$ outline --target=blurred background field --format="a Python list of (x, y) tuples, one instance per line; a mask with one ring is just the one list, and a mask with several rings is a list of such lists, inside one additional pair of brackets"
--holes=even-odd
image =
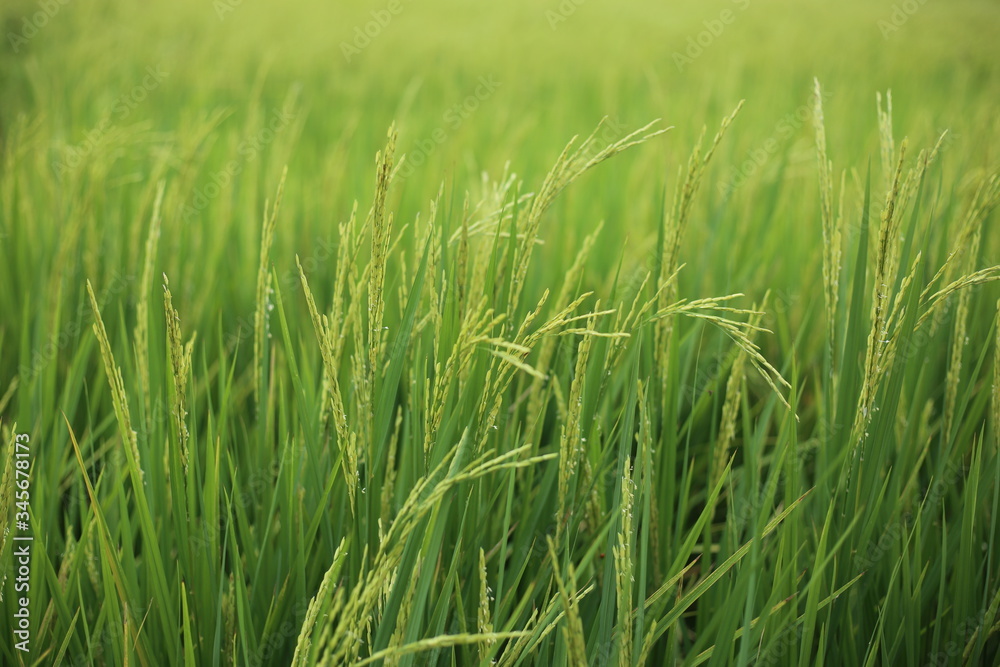
[[(240, 202), (257, 206), (286, 161), (291, 169), (287, 214), (277, 241), (282, 263), (346, 215), (353, 200), (366, 201), (373, 187), (367, 168), (390, 123), (398, 123), (401, 153), (429, 155), (394, 191), (402, 219), (410, 219), (445, 180), (460, 193), (484, 171), (498, 178), (506, 165), (528, 183), (538, 182), (570, 136), (588, 133), (604, 115), (629, 131), (659, 117), (674, 128), (667, 136), (592, 175), (557, 205), (556, 216), (576, 223), (552, 225), (548, 253), (568, 252), (600, 219), (608, 220), (602, 238), (606, 248), (651, 249), (658, 195), (669, 184), (703, 126), (712, 127), (742, 99), (747, 101), (705, 184), (712, 195), (697, 202), (703, 224), (692, 225), (685, 256), (698, 268), (681, 277), (699, 294), (721, 290), (760, 263), (751, 248), (773, 257), (776, 242), (816, 253), (819, 229), (803, 222), (816, 212), (811, 119), (802, 117), (811, 106), (812, 78), (824, 84), (832, 159), (859, 170), (878, 147), (873, 93), (892, 88), (897, 133), (924, 147), (947, 128), (953, 138), (942, 166), (946, 176), (991, 165), (998, 125), (997, 10), (991, 1), (925, 2), (896, 29), (891, 2), (726, 2), (659, 4), (639, 2), (408, 2), (349, 63), (343, 51), (385, 5), (377, 3), (258, 3), (214, 2), (61, 4), (32, 39), (12, 45), (10, 35), (29, 34), (23, 22), (41, 11), (35, 2), (6, 3), (0, 124), (6, 137), (18, 132), (18, 118), (29, 120), (34, 177), (49, 173), (68, 147), (79, 147), (108, 116), (112, 122), (97, 153), (116, 155), (107, 165), (107, 215), (141, 218), (151, 205), (152, 169), (194, 168), (184, 186), (195, 192), (285, 103), (295, 108), (295, 119), (197, 219), (250, 247), (257, 224), (233, 224), (225, 208)], [(495, 92), (454, 126), (444, 116), (474, 93), (483, 75), (500, 82)], [(690, 64), (676, 61), (724, 10), (735, 18)], [(729, 198), (716, 196), (772, 137), (779, 144)], [(123, 115), (116, 105), (142, 83), (148, 66), (169, 74)], [(788, 289), (805, 281), (797, 263), (773, 266), (767, 284)], [(67, 213), (42, 207), (21, 224), (37, 230)], [(618, 256), (604, 252), (593, 259), (604, 277)], [(43, 245), (35, 245), (35, 271), (52, 258)], [(180, 277), (197, 263), (169, 267)], [(753, 234), (751, 244), (726, 242)], [(437, 128), (444, 129), (444, 142), (432, 139)], [(56, 206), (58, 192), (41, 200)], [(244, 208), (240, 219), (260, 217)], [(790, 135), (780, 128), (792, 118)]]
[[(844, 268), (841, 315), (847, 313), (868, 164), (872, 169), (872, 217), (877, 220), (891, 176), (882, 165), (876, 95), (890, 92), (895, 149), (907, 137), (909, 163), (948, 130), (914, 217), (925, 261), (918, 275), (921, 289), (950, 254), (977, 188), (997, 170), (1000, 132), (1000, 6), (993, 0), (807, 1), (415, 0), (349, 2), (5, 0), (0, 11), (0, 430), (5, 445), (13, 421), (42, 442), (35, 474), (37, 527), (48, 531), (37, 606), (39, 663), (49, 665), (61, 649), (101, 664), (125, 664), (129, 649), (107, 647), (98, 659), (81, 626), (105, 627), (125, 612), (92, 612), (114, 592), (98, 585), (110, 564), (66, 555), (93, 522), (66, 421), (82, 442), (87, 470), (106, 479), (100, 493), (123, 554), (142, 542), (132, 503), (124, 461), (101, 461), (121, 445), (84, 285), (92, 281), (132, 405), (147, 466), (157, 468), (179, 435), (155, 416), (175, 395), (166, 358), (160, 274), (168, 276), (186, 338), (196, 329), (190, 427), (202, 444), (221, 437), (222, 463), (204, 458), (196, 475), (238, 495), (235, 470), (269, 470), (290, 444), (336, 441), (328, 425), (311, 424), (323, 401), (322, 364), (295, 260), (300, 257), (322, 310), (331, 298), (341, 224), (357, 201), (362, 221), (376, 191), (373, 160), (394, 123), (402, 165), (387, 197), (401, 241), (387, 268), (386, 323), (392, 337), (401, 324), (432, 201), (439, 196), (443, 229), (459, 230), (465, 201), (492, 203), (493, 184), (511, 175), (535, 192), (571, 137), (587, 137), (605, 117), (601, 138), (608, 144), (657, 119), (669, 130), (582, 175), (544, 214), (521, 305), (507, 314), (517, 323), (548, 289), (557, 294), (587, 236), (603, 225), (573, 293), (592, 292), (612, 309), (657, 269), (660, 228), (693, 146), (744, 101), (704, 174), (680, 249), (679, 297), (691, 299), (741, 292), (745, 309), (770, 292), (762, 354), (794, 385), (798, 425), (788, 419), (763, 378), (748, 372), (737, 425), (741, 474), (776, 480), (770, 457), (804, 443), (829, 450), (781, 488), (774, 504), (746, 485), (721, 493), (762, 519), (815, 487), (775, 546), (721, 579), (652, 650), (653, 662), (748, 664), (801, 629), (813, 559), (835, 562), (815, 589), (831, 594), (852, 579), (845, 564), (915, 507), (950, 463), (972, 469), (976, 484), (953, 484), (948, 520), (878, 563), (863, 591), (806, 636), (834, 664), (923, 664), (946, 647), (949, 633), (982, 607), (994, 616), (1000, 571), (993, 550), (1000, 464), (990, 412), (996, 284), (971, 291), (958, 425), (942, 424), (954, 333), (951, 320), (903, 371), (908, 380), (884, 474), (861, 482), (874, 525), (855, 538), (849, 514), (830, 519), (851, 541), (835, 548), (819, 537), (850, 442), (824, 431), (824, 410), (835, 390), (826, 384), (822, 229), (814, 120), (814, 78), (822, 84), (827, 144), (837, 188), (844, 173)], [(336, 459), (323, 456), (317, 484), (277, 472), (229, 545), (211, 544), (218, 561), (194, 581), (183, 556), (165, 578), (172, 599), (158, 607), (144, 580), (149, 561), (124, 562), (152, 617), (135, 656), (144, 665), (190, 660), (177, 617), (191, 617), (210, 629), (190, 648), (196, 664), (288, 664), (299, 630), (263, 658), (262, 647), (294, 613), (282, 585), (306, 600), (315, 595), (342, 536), (354, 540), (343, 578), (352, 585), (368, 571), (362, 549), (379, 547), (375, 524), (348, 528), (323, 517), (315, 544), (278, 526), (309, 524), (316, 506), (348, 502)], [(698, 327), (678, 329), (676, 394), (649, 398), (658, 431), (657, 451), (673, 452), (652, 483), (663, 501), (662, 562), (649, 559), (648, 594), (663, 583), (681, 543), (707, 559), (672, 596), (688, 592), (752, 534), (719, 509), (693, 547), (684, 540), (705, 505), (731, 358), (723, 335)], [(511, 504), (505, 475), (479, 491), (468, 525), (496, 522), (484, 535), (466, 536), (462, 516), (446, 515), (443, 542), (462, 551), (462, 563), (435, 572), (424, 624), (407, 625), (408, 640), (432, 637), (441, 612), (464, 594), (475, 618), (481, 546), (494, 583), (504, 515), (522, 516), (518, 543), (542, 563), (549, 520)], [(262, 219), (287, 165), (287, 178), (269, 259), (287, 323), (272, 319), (268, 419), (258, 420), (251, 379), (261, 361), (252, 348)], [(602, 585), (582, 608), (588, 637), (606, 635), (604, 558), (613, 548), (577, 515), (580, 540), (558, 546), (559, 557), (580, 567), (578, 582)], [(658, 358), (631, 348), (606, 393), (587, 394), (595, 428), (616, 443), (626, 413), (632, 361), (657, 386)], [(549, 571), (510, 584), (510, 600), (493, 609), (497, 631), (523, 628), (527, 609), (560, 599)], [(535, 433), (535, 453), (556, 450), (567, 413), (562, 402), (535, 425), (519, 411), (495, 448), (507, 453)], [(147, 239), (160, 181), (166, 186), (151, 292), (143, 294)], [(573, 664), (573, 652), (559, 630), (540, 643), (528, 664)], [(243, 596), (231, 588), (235, 553), (267, 581)], [(137, 310), (152, 294), (148, 369), (135, 342)], [(437, 664), (486, 664), (496, 657), (470, 647), (434, 653)], [(986, 214), (975, 268), (998, 264), (998, 241)], [(569, 397), (576, 342), (546, 368)], [(406, 461), (390, 509), (397, 510), (425, 464)], [(166, 518), (160, 549), (167, 562), (185, 547)], [(797, 644), (770, 664), (820, 664)], [(428, 362), (412, 351), (402, 382), (422, 381)], [(798, 602), (757, 627), (760, 612), (798, 593)], [(622, 488), (613, 481), (597, 505), (611, 517)], [(519, 379), (504, 399), (518, 410), (531, 379)], [(80, 586), (56, 603), (48, 600), (61, 576)], [(587, 644), (591, 665), (622, 655)], [(192, 525), (206, 520), (208, 500), (191, 501)], [(422, 432), (408, 422), (401, 441), (419, 448)], [(986, 626), (976, 657), (997, 656)], [(169, 495), (161, 484), (147, 491), (164, 513)], [(419, 353), (445, 363), (437, 337)], [(542, 480), (517, 478), (526, 501)], [(4, 664), (18, 660), (5, 635), (0, 647)], [(239, 627), (240, 647), (233, 642), (224, 614)], [(447, 407), (464, 418), (471, 408), (455, 401)], [(181, 612), (182, 580), (193, 602)], [(739, 608), (713, 621), (731, 598)], [(753, 627), (755, 644), (736, 640)], [(677, 404), (660, 415), (658, 400)]]
[[(712, 127), (742, 99), (747, 101), (705, 184), (714, 195), (697, 202), (706, 224), (694, 225), (686, 241), (699, 268), (681, 280), (705, 280), (698, 292), (726, 289), (735, 276), (709, 269), (724, 266), (738, 275), (758, 264), (739, 249), (771, 249), (780, 239), (800, 248), (818, 248), (818, 228), (802, 223), (815, 209), (811, 106), (813, 76), (824, 84), (832, 159), (857, 170), (878, 150), (873, 93), (892, 88), (896, 131), (921, 148), (950, 130), (945, 176), (991, 166), (998, 124), (997, 9), (991, 1), (915, 2), (912, 16), (898, 3), (756, 1), (658, 4), (642, 2), (398, 2), (402, 10), (360, 50), (353, 44), (375, 12), (387, 12), (387, 3), (289, 3), (279, 6), (261, 2), (65, 3), (27, 43), (10, 44), (41, 5), (19, 1), (6, 5), (1, 127), (9, 137), (22, 116), (34, 123), (36, 169), (45, 170), (110, 116), (112, 130), (100, 134), (119, 159), (108, 167), (116, 215), (132, 215), (149, 206), (150, 170), (155, 163), (196, 162), (189, 186), (195, 191), (285, 103), (295, 108), (295, 120), (198, 219), (214, 228), (222, 200), (254, 202), (287, 161), (293, 178), (279, 248), (302, 251), (330, 222), (345, 217), (353, 200), (366, 201), (373, 187), (366, 168), (392, 122), (400, 129), (400, 152), (427, 158), (395, 190), (401, 217), (410, 219), (444, 180), (461, 192), (485, 171), (498, 178), (506, 165), (528, 183), (538, 182), (570, 136), (588, 133), (603, 116), (629, 131), (659, 117), (674, 129), (666, 136), (595, 174), (558, 204), (557, 215), (580, 222), (559, 226), (553, 245), (571, 248), (598, 220), (608, 220), (602, 239), (608, 247), (651, 248), (659, 192), (676, 179), (676, 170), (704, 126)], [(115, 105), (141, 83), (149, 66), (169, 75), (123, 116)], [(729, 198), (716, 196), (772, 137), (778, 145)], [(690, 63), (677, 60), (727, 10), (734, 19)], [(500, 84), (474, 111), (445, 117), (475, 93), (480, 77), (491, 77)], [(802, 283), (796, 270), (768, 276), (773, 287)], [(768, 220), (760, 199), (774, 199), (782, 214)], [(742, 238), (753, 229), (754, 244), (720, 243), (723, 238)], [(605, 275), (616, 255), (594, 257)], [(237, 237), (256, 233), (256, 224), (228, 231)], [(199, 144), (195, 129), (212, 127), (210, 139)], [(444, 142), (433, 140), (437, 128), (444, 130)], [(345, 43), (359, 51), (344, 57)]]

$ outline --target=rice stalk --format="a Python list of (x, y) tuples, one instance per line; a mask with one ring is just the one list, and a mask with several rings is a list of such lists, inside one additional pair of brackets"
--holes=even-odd
[[(921, 303), (933, 302), (934, 287), (942, 280), (947, 284), (953, 284), (959, 279), (955, 279), (956, 269), (975, 235), (981, 228), (986, 218), (1000, 202), (1000, 177), (995, 173), (988, 178), (981, 180), (972, 199), (948, 257), (921, 292)], [(936, 317), (932, 334), (939, 323)], [(920, 321), (926, 320), (926, 314)]]
[(163, 274), (164, 302), (169, 360), (171, 365), (174, 388), (172, 404), (172, 413), (177, 431), (180, 450), (179, 455), (186, 476), (188, 471), (189, 455), (188, 449), (189, 433), (187, 426), (187, 386), (191, 378), (191, 359), (196, 336), (195, 332), (186, 344), (183, 344), (179, 316), (173, 305), (167, 276)]
[(891, 183), (892, 165), (895, 152), (892, 125), (892, 99), (891, 90), (887, 90), (885, 98), (886, 102), (884, 110), (883, 108), (881, 92), (876, 92), (877, 111), (879, 131), (880, 149), (882, 172), (887, 180), (887, 185)]
[[(561, 621), (565, 616), (566, 611), (555, 611), (561, 603), (561, 599), (557, 591), (555, 595), (549, 598), (543, 611), (539, 614), (538, 608), (533, 609), (524, 626), (525, 634), (513, 643), (509, 643), (498, 661), (498, 667), (508, 667), (519, 663), (522, 655), (531, 653), (550, 633), (556, 629)], [(577, 599), (581, 600), (595, 589), (595, 584), (592, 583), (577, 592)], [(540, 623), (540, 619), (545, 619), (552, 618), (544, 627)]]
[(359, 667), (393, 657), (400, 657), (432, 650), (457, 646), (474, 644), (520, 638), (525, 635), (522, 631), (492, 633), (488, 635), (478, 634), (442, 635), (421, 640), (398, 647), (382, 650), (354, 663)]
[[(581, 247), (566, 273), (559, 293), (554, 302), (555, 307), (564, 307), (571, 302), (572, 293), (580, 279), (587, 259), (603, 227), (602, 222), (594, 231), (585, 238)], [(539, 346), (536, 366), (540, 372), (546, 375), (556, 353), (558, 339), (554, 337), (548, 337), (543, 340)], [(532, 415), (541, 415), (543, 408), (545, 379), (536, 378), (531, 382), (527, 414)]]
[[(745, 379), (745, 366), (748, 359), (747, 351), (740, 348), (730, 370), (725, 392), (725, 398), (722, 411), (722, 418), (716, 445), (714, 463), (710, 479), (709, 488), (714, 488), (726, 467), (729, 456), (729, 450), (735, 438), (737, 418), (741, 404), (742, 390)], [(759, 306), (755, 303), (751, 310), (757, 313), (750, 316), (747, 337), (752, 343), (754, 334), (759, 328), (770, 294), (768, 290)]]
[(300, 261), (296, 256), (296, 261), (303, 290), (319, 347), (324, 371), (324, 395), (328, 396), (331, 413), (338, 440), (338, 445), (343, 453), (342, 460), (342, 467), (353, 514), (359, 480), (357, 432), (348, 425), (348, 418), (340, 386), (337, 342), (340, 338), (333, 327), (337, 325), (326, 315), (320, 314)]
[(306, 667), (309, 663), (311, 647), (311, 637), (319, 616), (328, 612), (336, 584), (347, 555), (345, 550), (346, 538), (342, 538), (335, 552), (330, 566), (327, 570), (317, 592), (311, 599), (299, 633), (291, 663), (292, 667)]
[(791, 385), (781, 375), (764, 357), (750, 335), (754, 332), (770, 333), (770, 331), (752, 322), (740, 322), (731, 318), (728, 314), (756, 317), (762, 316), (762, 311), (735, 308), (724, 305), (727, 301), (744, 296), (738, 293), (719, 297), (712, 297), (691, 301), (682, 299), (654, 313), (650, 319), (654, 321), (660, 321), (681, 315), (704, 320), (720, 328), (737, 346), (740, 350), (745, 352), (751, 365), (763, 378), (786, 409), (791, 409), (780, 388), (790, 389)]
[(95, 319), (93, 329), (98, 340), (105, 369), (111, 391), (112, 400), (116, 417), (130, 468), (138, 473), (138, 483), (142, 484), (144, 477), (137, 444), (137, 434), (132, 425), (124, 383), (121, 372), (115, 361), (105, 327), (90, 280), (87, 280), (87, 289)]
[[(616, 319), (612, 329), (620, 334), (610, 338), (606, 356), (605, 367), (609, 369), (617, 367), (620, 363), (625, 352), (627, 342), (647, 319), (648, 314), (656, 305), (659, 299), (660, 289), (648, 299), (644, 297), (645, 288), (651, 282), (652, 273), (647, 271), (636, 292), (628, 310), (624, 310), (624, 302), (617, 310)], [(598, 391), (599, 396), (603, 395), (611, 379), (611, 371), (603, 373), (601, 385)], [(666, 285), (662, 283), (661, 290)]]
[(509, 642), (497, 661), (498, 667), (509, 667), (514, 664), (524, 652), (531, 638), (532, 634), (531, 628), (535, 627), (537, 623), (539, 612), (535, 607), (523, 625), (523, 634), (514, 642)]
[(613, 548), (615, 572), (615, 583), (618, 618), (618, 659), (619, 667), (631, 667), (633, 647), (632, 606), (634, 579), (634, 572), (632, 534), (632, 518), (634, 493), (630, 458), (626, 456), (621, 487), (622, 491), (620, 509), (621, 517), (617, 539), (617, 543)]
[(602, 147), (598, 145), (597, 134), (604, 125), (605, 117), (588, 137), (574, 150), (577, 136), (570, 140), (543, 181), (541, 186), (522, 213), (517, 225), (523, 236), (517, 252), (512, 278), (513, 287), (508, 312), (515, 313), (525, 281), (533, 249), (538, 237), (538, 232), (542, 216), (562, 190), (584, 173), (604, 161), (632, 147), (643, 143), (668, 131), (670, 127), (656, 130), (652, 129), (659, 121), (654, 121), (615, 142)]
[(479, 555), (479, 571), (480, 575), (479, 604), (477, 615), (478, 631), (480, 635), (486, 638), (479, 645), (479, 656), (482, 661), (487, 660), (492, 648), (496, 642), (493, 624), (491, 620), (490, 603), (492, 595), (487, 582), (487, 569), (484, 549), (480, 546)]
[[(343, 331), (349, 327), (344, 305), (344, 294), (347, 290), (348, 280), (361, 246), (357, 220), (358, 203), (354, 201), (348, 221), (338, 224), (338, 240), (332, 300), (329, 310), (325, 317), (326, 326), (324, 332)], [(338, 370), (347, 336), (332, 336), (327, 333), (329, 365)], [(329, 416), (327, 410), (330, 404), (324, 402), (321, 411), (320, 420), (325, 426)], [(325, 396), (330, 390), (328, 373), (323, 374), (323, 392)], [(299, 263), (300, 279), (304, 274)], [(314, 302), (311, 307), (311, 311), (316, 308)], [(328, 362), (324, 361), (325, 369)]]
[(547, 336), (560, 334), (589, 334), (593, 336), (612, 337), (628, 335), (619, 332), (603, 333), (585, 328), (573, 328), (566, 326), (581, 320), (611, 314), (613, 310), (598, 311), (577, 315), (571, 315), (592, 293), (588, 293), (581, 295), (568, 304), (536, 329), (530, 332), (531, 326), (538, 317), (549, 296), (549, 291), (545, 290), (535, 309), (525, 315), (511, 343), (520, 353), (517, 358), (510, 355), (495, 355), (501, 360), (490, 367), (489, 374), (491, 380), (487, 385), (486, 397), (479, 405), (479, 420), (482, 425), (477, 439), (482, 441), (488, 431), (494, 427), (502, 402), (503, 396), (509, 387), (515, 370), (534, 370), (522, 362), (538, 342)]
[(644, 383), (640, 380), (637, 389), (637, 396), (639, 408), (638, 456), (643, 466), (643, 477), (639, 480), (646, 497), (646, 507), (649, 511), (648, 522), (648, 548), (647, 557), (652, 563), (652, 581), (657, 583), (663, 581), (660, 541), (661, 529), (657, 498), (656, 469), (653, 462), (655, 439), (648, 392), (648, 383)]
[[(57, 577), (57, 581), (65, 594), (70, 571), (76, 551), (78, 543), (76, 538), (74, 529), (70, 528), (66, 536), (66, 543), (63, 552), (61, 562)], [(2, 503), (0, 503), (0, 516), (8, 516), (3, 511)], [(3, 544), (0, 542), (0, 554), (3, 554)], [(0, 582), (1, 587), (3, 582)]]
[(90, 584), (95, 590), (99, 590), (102, 579), (96, 565), (100, 560), (97, 555), (95, 544), (99, 537), (94, 533), (90, 533), (86, 536), (82, 535), (81, 539), (84, 543), (84, 560), (87, 573)]
[[(425, 515), (436, 507), (450, 490), (458, 485), (501, 470), (526, 467), (552, 459), (554, 454), (518, 459), (531, 448), (526, 445), (491, 458), (486, 454), (459, 470), (452, 470), (440, 481), (434, 484), (434, 479), (440, 476), (450, 458), (446, 456), (430, 474), (415, 483), (380, 544), (371, 566), (364, 578), (358, 582), (347, 597), (336, 622), (331, 616), (321, 647), (322, 655), (317, 665), (337, 665), (356, 660), (360, 650), (360, 641), (375, 609), (386, 581), (398, 567), (405, 542)], [(458, 449), (465, 449), (468, 438), (467, 430)]]
[(834, 187), (832, 175), (832, 164), (827, 155), (827, 149), (821, 88), (818, 79), (814, 79), (815, 92), (814, 117), (819, 173), (820, 197), (823, 244), (823, 280), (828, 332), (827, 345), (832, 370), (837, 367), (835, 355), (836, 351), (836, 328), (841, 268), (843, 192), (843, 178), (841, 185), (840, 215), (834, 219), (833, 207)]
[(870, 418), (874, 400), (883, 372), (889, 366), (886, 350), (891, 340), (888, 321), (893, 295), (891, 291), (894, 284), (897, 271), (900, 247), (899, 222), (901, 215), (897, 215), (898, 196), (907, 143), (904, 138), (891, 186), (887, 192), (876, 243), (876, 250), (870, 319), (871, 325), (867, 343), (862, 386), (855, 418), (852, 439), (856, 447)]
[(357, 398), (353, 417), (354, 430), (357, 435), (357, 447), (352, 449), (360, 460), (367, 460), (373, 446), (372, 438), (374, 414), (374, 388), (373, 384), (376, 372), (370, 365), (370, 356), (371, 346), (366, 336), (367, 330), (362, 307), (365, 302), (365, 283), (372, 266), (370, 262), (362, 268), (355, 266), (354, 277), (348, 283), (348, 293), (346, 321), (350, 323), (351, 342), (353, 346), (350, 362), (350, 380), (356, 392)]
[(383, 332), (382, 328), (385, 304), (384, 295), (384, 284), (391, 237), (392, 214), (386, 212), (386, 199), (391, 179), (397, 133), (393, 127), (389, 128), (386, 148), (376, 156), (376, 185), (374, 198), (366, 226), (371, 228), (371, 256), (368, 271), (369, 280), (368, 291), (368, 318), (369, 328), (368, 351), (369, 372), (366, 389), (370, 398), (380, 357)]
[(558, 589), (563, 608), (566, 614), (566, 623), (563, 627), (563, 635), (568, 651), (568, 658), (571, 665), (587, 665), (586, 642), (578, 605), (574, 567), (570, 563), (568, 574), (568, 582), (564, 580), (561, 574), (554, 543), (551, 538), (547, 536), (548, 550), (553, 569), (553, 579)]
[(236, 652), (235, 648), (237, 619), (236, 602), (235, 581), (232, 573), (230, 573), (228, 579), (228, 589), (223, 599), (222, 604), (224, 631), (224, 640), (227, 638), (232, 638), (232, 643), (226, 641), (223, 645), (224, 656), (228, 658), (229, 664), (236, 665)]
[[(413, 612), (414, 600), (420, 579), (416, 577), (412, 577), (401, 602), (395, 622), (396, 626), (387, 646), (387, 651), (400, 648), (406, 645), (404, 641), (410, 617)], [(386, 667), (400, 664), (402, 658), (406, 652), (391, 653), (386, 659), (385, 663)], [(423, 564), (423, 559), (419, 556), (415, 562), (413, 570), (417, 572), (421, 571)]]
[(919, 328), (926, 321), (942, 311), (947, 299), (952, 295), (966, 288), (1000, 280), (1000, 265), (995, 266), (988, 267), (960, 277), (922, 300), (922, 305), (926, 307), (917, 320), (915, 328)]
[(265, 200), (264, 215), (262, 228), (260, 254), (256, 286), (256, 307), (254, 317), (254, 386), (256, 402), (259, 409), (263, 409), (262, 397), (265, 367), (265, 348), (268, 336), (268, 317), (273, 306), (270, 299), (273, 291), (271, 285), (272, 275), (268, 268), (269, 259), (276, 223), (276, 218), (281, 202), (288, 169), (285, 165), (280, 179), (273, 207), (268, 210), (268, 202)]
[(494, 315), (492, 309), (486, 309), (487, 298), (484, 294), (478, 301), (476, 306), (466, 312), (448, 358), (442, 370), (440, 362), (435, 362), (433, 386), (427, 394), (428, 405), (425, 414), (424, 456), (428, 458), (432, 446), (436, 441), (438, 430), (443, 419), (451, 387), (458, 378), (463, 375), (470, 366), (478, 346), (494, 340), (487, 334), (504, 318)]
[(659, 634), (657, 633), (658, 625), (658, 621), (655, 619), (651, 621), (649, 630), (644, 638), (639, 658), (638, 664), (643, 665), (648, 664), (649, 654), (653, 647)]
[[(677, 276), (681, 244), (687, 227), (694, 198), (699, 188), (707, 166), (721, 140), (743, 105), (742, 100), (730, 115), (725, 118), (703, 158), (701, 154), (702, 144), (707, 128), (703, 127), (688, 161), (686, 175), (679, 168), (678, 181), (683, 177), (683, 184), (675, 189), (672, 206), (664, 217), (661, 233), (663, 240), (660, 262), (659, 282), (656, 287), (659, 295), (657, 306), (661, 312), (677, 299)], [(671, 318), (665, 318), (654, 328), (654, 346), (657, 363), (666, 370), (669, 343), (673, 328)], [(669, 374), (662, 373), (662, 383), (668, 382)]]
[(138, 369), (143, 388), (145, 413), (148, 419), (151, 412), (151, 389), (149, 373), (148, 328), (149, 297), (152, 287), (153, 273), (161, 227), (161, 209), (165, 188), (165, 181), (160, 180), (157, 187), (145, 250), (145, 256), (136, 313), (136, 323), (134, 334)]
[(400, 441), (400, 434), (403, 421), (403, 408), (401, 405), (397, 410), (395, 422), (388, 448), (385, 478), (382, 483), (381, 498), (381, 520), (388, 522), (391, 516), (397, 476), (396, 463), (397, 453)]
[(20, 383), (20, 377), (15, 375), (12, 379), (5, 393), (0, 398), (0, 413), (4, 412), (15, 394)]
[[(574, 374), (568, 402), (568, 412), (561, 431), (559, 450), (558, 502), (556, 542), (560, 543), (563, 531), (569, 515), (569, 507), (572, 502), (570, 483), (577, 475), (577, 466), (581, 452), (583, 395), (587, 368), (593, 337), (584, 333), (579, 345)], [(594, 329), (594, 317), (588, 321), (588, 329)]]
[[(963, 352), (968, 341), (967, 330), (971, 296), (971, 290), (962, 290), (958, 296), (958, 303), (955, 315), (955, 323), (945, 385), (945, 393), (944, 408), (942, 420), (942, 430), (947, 438), (950, 434), (953, 422), (958, 395), (962, 364)], [(981, 228), (977, 228), (973, 235), (968, 249), (967, 264), (967, 270), (970, 274), (974, 270), (978, 258), (981, 235)]]

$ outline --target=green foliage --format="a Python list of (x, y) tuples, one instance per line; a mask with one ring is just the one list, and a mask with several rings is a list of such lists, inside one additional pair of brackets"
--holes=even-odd
[[(31, 434), (31, 653), (17, 651), (11, 631), (0, 634), (0, 663), (85, 665), (758, 665), (995, 664), (1000, 650), (1000, 573), (996, 530), (1000, 499), (1000, 268), (991, 224), (998, 204), (996, 10), (987, 2), (837, 5), (738, 1), (665, 10), (655, 3), (509, 3), (484, 9), (453, 0), (336, 6), (184, 1), (137, 6), (105, 0), (93, 3), (16, 3), (0, 12), (8, 37), (0, 53), (0, 514), (7, 528), (16, 509), (15, 434)], [(0, 532), (0, 616), (14, 618), (14, 541)]]

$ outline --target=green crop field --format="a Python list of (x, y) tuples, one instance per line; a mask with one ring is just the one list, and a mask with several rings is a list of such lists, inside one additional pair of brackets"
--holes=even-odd
[(95, 666), (335, 665), (434, 666), (1000, 665), (1000, 161), (1000, 7), (995, 0), (715, 0), (663, 3), (650, 0), (379, 0), (352, 2), (3, 0), (0, 24), (0, 664)]

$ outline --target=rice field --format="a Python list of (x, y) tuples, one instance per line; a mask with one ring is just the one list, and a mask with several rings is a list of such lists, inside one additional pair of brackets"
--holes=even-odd
[(0, 665), (378, 665), (391, 666), (1000, 665), (1000, 241), (995, 232), (999, 194), (1000, 9), (990, 0), (621, 2), (580, 0), (301, 2), (8, 0), (0, 14)]

